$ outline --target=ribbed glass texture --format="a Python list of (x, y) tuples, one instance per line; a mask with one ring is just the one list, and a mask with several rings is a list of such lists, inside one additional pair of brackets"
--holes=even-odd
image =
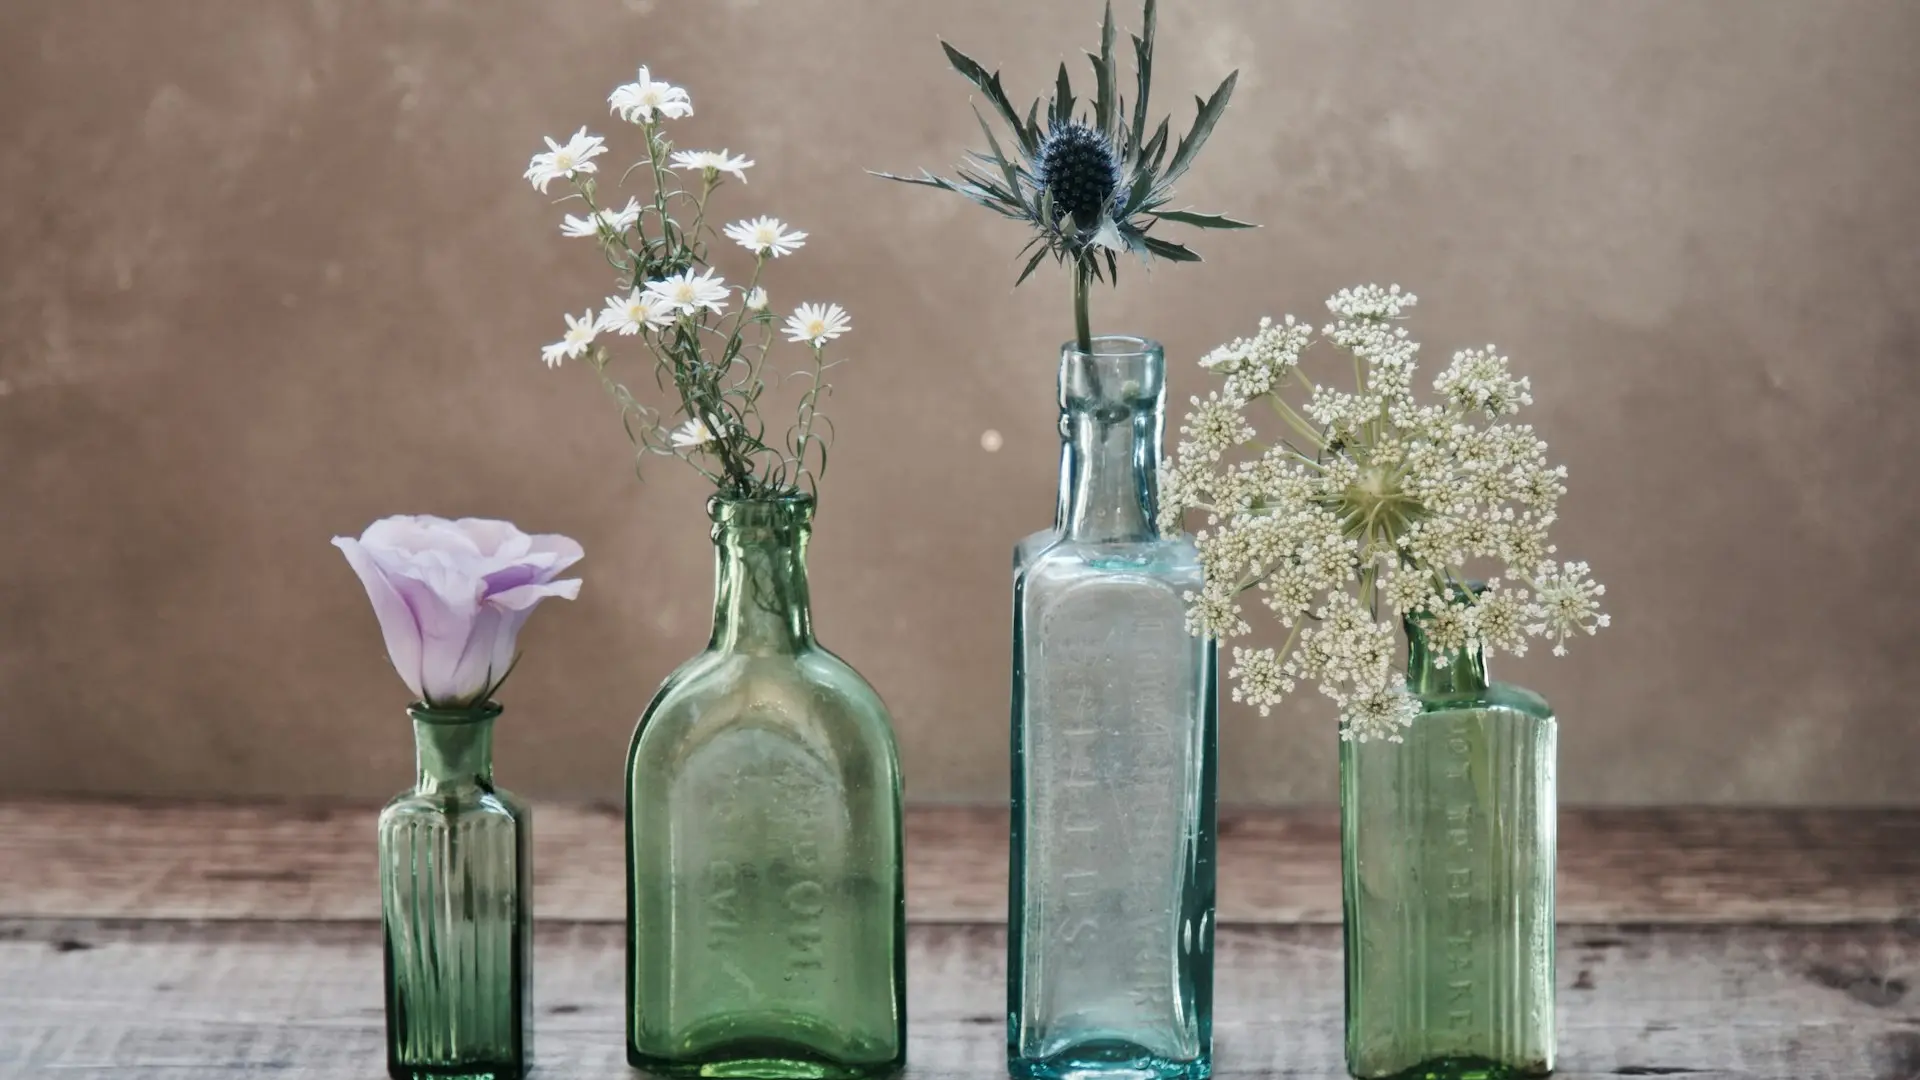
[(900, 788), (890, 717), (870, 685), (812, 637), (805, 555), (813, 505), (807, 500), (715, 500), (711, 505), (718, 562), (714, 631), (709, 647), (670, 676), (638, 724), (628, 763), (629, 934), (627, 1039), (629, 1063), (659, 1073), (716, 1077), (848, 1078), (886, 1075), (900, 1068), (905, 1059), (905, 949)]
[(1055, 528), (1022, 540), (1014, 559), (1013, 810), (1008, 957), (1009, 1069), (1017, 1077), (1205, 1077), (1210, 1071), (1216, 694), (1213, 647), (1186, 632), (1184, 593), (1202, 586), (1197, 552), (1187, 537), (1161, 538), (1155, 526), (1156, 483), (1164, 405), (1164, 365), (1158, 345), (1132, 338), (1101, 338), (1091, 354), (1064, 349), (1061, 368), (1062, 494)]
[(1494, 1080), (1551, 1073), (1555, 1053), (1554, 924), (1556, 722), (1546, 702), (1527, 690), (1487, 681), (1483, 656), (1463, 653), (1436, 667), (1416, 623), (1408, 622), (1410, 686), (1424, 707), (1400, 743), (1341, 744), (1348, 1071), (1356, 1077), (1432, 1080)]
[(519, 1080), (530, 1066), (531, 911), (530, 812), (524, 804), (492, 783), (491, 731), (500, 708), (489, 704), (468, 712), (413, 708), (419, 775), (416, 787), (392, 800), (379, 818), (379, 842), (385, 939), (388, 1070), (393, 1080)]

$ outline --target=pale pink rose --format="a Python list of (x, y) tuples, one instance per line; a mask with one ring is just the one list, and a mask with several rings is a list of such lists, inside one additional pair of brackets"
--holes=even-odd
[(546, 597), (576, 598), (582, 581), (554, 579), (583, 556), (581, 545), (563, 535), (526, 535), (509, 522), (471, 518), (454, 521), (431, 516), (395, 516), (372, 523), (359, 538), (334, 538), (365, 587), (377, 615), (393, 664), (416, 698), (438, 708), (479, 704), (503, 680), (514, 662), (517, 634), (534, 607)]

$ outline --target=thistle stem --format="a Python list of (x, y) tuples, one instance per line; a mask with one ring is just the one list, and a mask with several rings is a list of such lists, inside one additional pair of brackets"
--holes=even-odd
[(1074, 274), (1074, 296), (1076, 331), (1076, 346), (1084, 354), (1092, 354), (1093, 348), (1089, 314), (1090, 269), (1084, 262), (1076, 260)]

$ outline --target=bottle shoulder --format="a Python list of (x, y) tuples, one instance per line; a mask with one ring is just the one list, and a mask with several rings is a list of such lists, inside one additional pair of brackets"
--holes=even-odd
[(1552, 708), (1542, 696), (1526, 688), (1494, 681), (1479, 693), (1455, 695), (1431, 695), (1421, 698), (1424, 714), (1431, 714), (1459, 711), (1500, 710), (1514, 713), (1550, 725), (1557, 722)]
[(708, 651), (682, 665), (661, 687), (636, 726), (632, 748), (637, 754), (645, 743), (650, 752), (690, 740), (699, 741), (744, 720), (766, 728), (791, 728), (798, 736), (884, 742), (889, 755), (896, 755), (891, 717), (877, 691), (855, 669), (829, 650), (817, 645), (797, 653), (774, 655)]
[(1134, 543), (1089, 543), (1056, 537), (1055, 542), (1033, 553), (1024, 563), (1016, 560), (1016, 581), (1030, 588), (1045, 585), (1069, 585), (1091, 579), (1130, 578), (1185, 589), (1198, 588), (1205, 580), (1198, 552), (1190, 537), (1184, 535)]
[(471, 828), (476, 821), (497, 820), (505, 827), (521, 827), (530, 820), (531, 808), (521, 799), (505, 789), (497, 787), (464, 786), (429, 790), (414, 788), (396, 795), (383, 809), (379, 819), (380, 829), (427, 824), (446, 824), (458, 819)]

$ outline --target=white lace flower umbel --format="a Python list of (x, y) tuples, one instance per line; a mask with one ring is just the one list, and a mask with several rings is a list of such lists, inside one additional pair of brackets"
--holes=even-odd
[(1524, 656), (1530, 639), (1545, 638), (1561, 656), (1569, 638), (1609, 625), (1587, 562), (1557, 561), (1549, 536), (1567, 477), (1530, 426), (1505, 421), (1532, 402), (1529, 380), (1511, 375), (1508, 359), (1493, 346), (1459, 351), (1432, 382), (1433, 400), (1424, 402), (1413, 388), (1419, 345), (1399, 323), (1418, 300), (1397, 286), (1342, 289), (1326, 302), (1334, 317), (1316, 339), (1350, 355), (1351, 382), (1340, 364), (1324, 382), (1302, 372), (1302, 357), (1316, 340), (1312, 327), (1290, 316), (1214, 350), (1200, 362), (1226, 386), (1193, 402), (1176, 456), (1161, 477), (1161, 527), (1176, 531), (1189, 510), (1203, 514), (1208, 527), (1197, 536), (1206, 584), (1188, 597), (1190, 629), (1225, 641), (1251, 632), (1244, 601), (1253, 596), (1288, 633), (1280, 648), (1233, 649), (1233, 697), (1266, 712), (1302, 682), (1312, 682), (1341, 709), (1343, 739), (1391, 739), (1419, 713), (1396, 666), (1396, 625), (1416, 617), (1437, 665), (1465, 649)]

